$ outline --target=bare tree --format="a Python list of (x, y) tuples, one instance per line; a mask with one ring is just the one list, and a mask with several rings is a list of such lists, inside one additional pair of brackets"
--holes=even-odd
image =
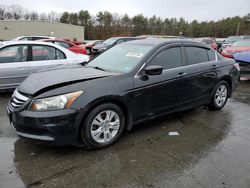
[(4, 5), (0, 5), (0, 20), (4, 20), (5, 11), (6, 7)]
[(16, 20), (18, 20), (22, 17), (23, 9), (20, 5), (11, 5), (10, 8), (10, 12), (12, 12), (13, 18)]
[(39, 20), (44, 20), (42, 21), (48, 20), (46, 13), (41, 13), (39, 17)]
[(30, 20), (38, 20), (39, 18), (39, 17), (38, 13), (33, 11), (33, 12), (30, 13)]

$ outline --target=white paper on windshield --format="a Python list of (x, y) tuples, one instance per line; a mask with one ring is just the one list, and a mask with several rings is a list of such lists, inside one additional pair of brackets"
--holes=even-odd
[(128, 52), (126, 56), (131, 57), (141, 58), (144, 54), (143, 53), (129, 52)]

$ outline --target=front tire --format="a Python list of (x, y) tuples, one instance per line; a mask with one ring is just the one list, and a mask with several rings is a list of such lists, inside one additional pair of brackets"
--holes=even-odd
[(81, 137), (82, 141), (86, 144), (88, 148), (93, 149), (103, 148), (109, 146), (113, 144), (118, 140), (122, 133), (124, 129), (125, 125), (125, 121), (124, 114), (121, 109), (116, 105), (111, 103), (107, 103), (96, 107), (89, 113), (85, 121), (81, 131)]
[(209, 108), (212, 110), (218, 110), (222, 109), (225, 105), (228, 99), (229, 95), (229, 86), (227, 82), (225, 81), (220, 81), (217, 85), (214, 93), (212, 97), (211, 101), (209, 105)]

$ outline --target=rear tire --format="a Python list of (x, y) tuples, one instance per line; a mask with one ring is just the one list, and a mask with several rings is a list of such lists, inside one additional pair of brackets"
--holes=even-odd
[(103, 148), (109, 146), (113, 144), (118, 140), (122, 133), (124, 129), (125, 125), (125, 120), (123, 111), (116, 105), (112, 103), (107, 103), (98, 106), (91, 111), (88, 115), (84, 122), (84, 124), (81, 131), (81, 138), (82, 140), (86, 145), (89, 149), (94, 149)]
[(225, 81), (220, 81), (217, 85), (214, 93), (212, 97), (211, 101), (209, 105), (209, 109), (214, 110), (218, 110), (222, 109), (225, 105), (228, 99), (229, 95), (230, 88), (229, 87), (228, 83)]

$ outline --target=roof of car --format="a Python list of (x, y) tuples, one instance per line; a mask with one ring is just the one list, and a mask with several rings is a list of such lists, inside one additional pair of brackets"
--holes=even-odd
[(111, 37), (111, 38), (119, 40), (117, 39), (136, 39), (138, 37)]
[(37, 35), (25, 35), (23, 36), (19, 36), (12, 39), (12, 40), (17, 41), (15, 40), (19, 40), (23, 38), (32, 37), (45, 38), (49, 38), (47, 39), (51, 38), (51, 39), (56, 37), (51, 36)]
[(26, 43), (26, 45), (30, 44), (39, 45), (45, 45), (54, 47), (58, 49), (59, 49), (65, 53), (65, 52), (69, 55), (70, 53), (70, 55), (74, 54), (74, 53), (67, 49), (58, 45), (51, 43), (47, 42), (35, 41), (5, 41), (0, 43), (1, 48), (9, 45), (16, 45), (21, 44), (19, 45), (23, 44), (25, 45)]
[(63, 42), (68, 43), (74, 45), (77, 45), (73, 43), (73, 42), (61, 39), (41, 39), (36, 41), (47, 42), (54, 42), (52, 41), (57, 42)]
[(40, 41), (5, 41), (1, 43), (5, 45), (20, 44), (42, 44), (45, 45), (43, 44), (49, 45), (47, 44), (52, 45), (54, 44)]
[(175, 38), (171, 39), (155, 38), (150, 38), (146, 39), (140, 39), (127, 42), (125, 43), (135, 44), (148, 45), (152, 46), (156, 46), (165, 44), (169, 43), (184, 42), (188, 42), (198, 44), (202, 44), (203, 46), (203, 43), (195, 41), (191, 39), (177, 39)]

